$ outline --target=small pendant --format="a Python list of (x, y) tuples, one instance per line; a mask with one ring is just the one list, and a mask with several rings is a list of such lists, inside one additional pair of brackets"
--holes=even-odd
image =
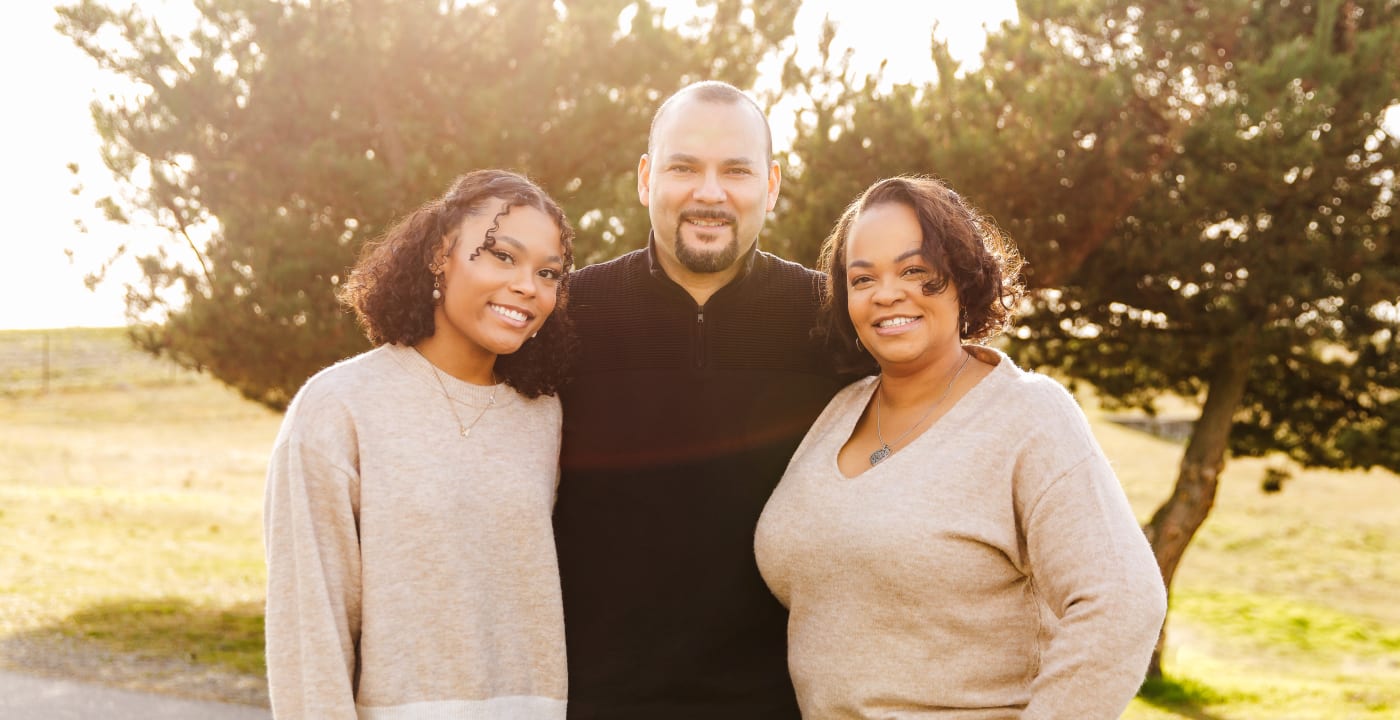
[(869, 459), (870, 465), (874, 466), (889, 457), (891, 453), (890, 446), (882, 444), (882, 446), (870, 454)]
[(471, 428), (463, 428), (460, 433), (463, 438), (468, 438), (471, 432)]

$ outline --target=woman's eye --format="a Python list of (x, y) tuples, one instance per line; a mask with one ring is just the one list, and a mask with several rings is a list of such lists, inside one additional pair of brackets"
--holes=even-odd
[(562, 273), (558, 270), (550, 268), (539, 270), (539, 276), (552, 281), (559, 281), (562, 277)]
[(920, 276), (927, 275), (929, 271), (926, 268), (915, 266), (906, 269), (903, 273), (904, 276)]
[(495, 249), (490, 249), (491, 254), (499, 260), (508, 263), (512, 263), (514, 259), (510, 253)]
[(851, 287), (856, 287), (870, 282), (870, 278), (866, 276), (858, 276), (860, 277), (851, 278), (849, 283)]

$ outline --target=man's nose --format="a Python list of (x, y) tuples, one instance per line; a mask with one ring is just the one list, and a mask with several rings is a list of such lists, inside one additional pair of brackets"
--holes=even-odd
[(725, 198), (725, 192), (716, 171), (708, 171), (703, 174), (700, 186), (696, 188), (694, 195), (696, 199), (705, 202), (714, 203), (723, 202)]

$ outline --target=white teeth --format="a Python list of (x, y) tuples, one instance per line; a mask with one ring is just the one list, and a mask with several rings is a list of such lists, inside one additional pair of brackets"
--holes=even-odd
[(528, 317), (525, 313), (494, 304), (489, 305), (492, 310), (504, 316), (520, 322), (528, 321)]
[(688, 221), (692, 224), (703, 227), (721, 227), (727, 225), (727, 222), (720, 220), (708, 220), (692, 219)]
[(884, 320), (878, 323), (877, 326), (883, 328), (895, 327), (914, 322), (917, 318), (905, 317), (897, 317)]

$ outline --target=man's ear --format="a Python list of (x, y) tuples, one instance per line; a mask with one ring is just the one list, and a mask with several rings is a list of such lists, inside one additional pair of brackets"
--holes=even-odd
[(766, 210), (770, 212), (774, 209), (779, 195), (781, 183), (781, 170), (779, 162), (776, 160), (771, 161), (768, 176), (768, 197)]
[(650, 159), (648, 154), (642, 154), (639, 160), (637, 172), (637, 189), (640, 202), (644, 206), (649, 206), (650, 182), (649, 174), (650, 170)]

